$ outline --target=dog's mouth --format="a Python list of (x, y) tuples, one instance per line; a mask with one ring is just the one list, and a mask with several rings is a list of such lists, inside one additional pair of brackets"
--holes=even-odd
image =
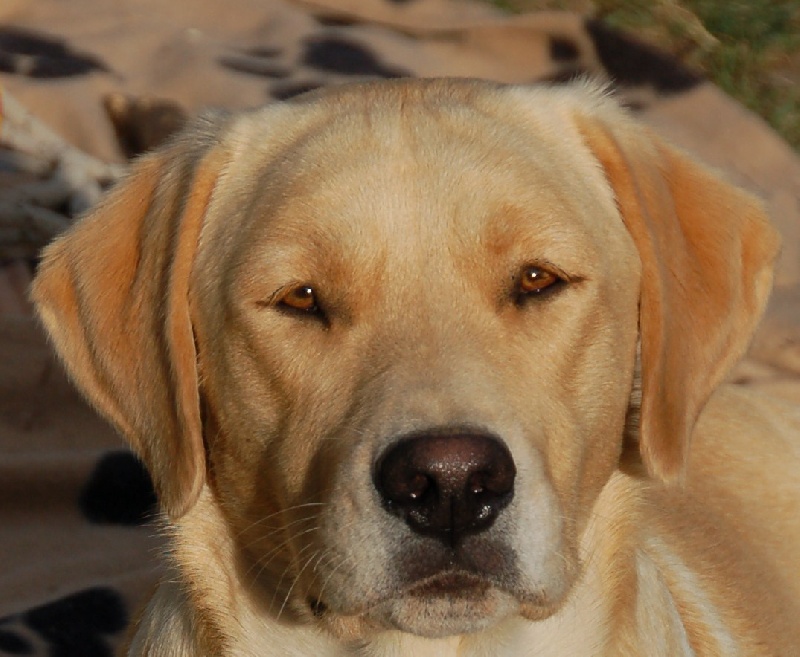
[[(447, 571), (414, 583), (396, 597), (407, 597), (420, 600), (436, 598), (474, 600), (484, 598), (492, 585), (486, 579), (472, 573), (464, 571)], [(311, 596), (307, 599), (307, 603), (313, 615), (317, 617), (323, 617), (329, 610), (328, 606), (322, 599)]]
[(387, 602), (370, 615), (378, 618), (389, 627), (431, 638), (471, 633), (485, 628), (517, 609), (518, 605), (511, 595), (503, 591), (487, 576), (460, 569), (443, 571), (412, 583), (393, 599)]
[[(422, 601), (439, 598), (450, 600), (479, 600), (485, 597), (492, 585), (487, 579), (473, 573), (461, 570), (449, 570), (414, 582), (405, 589), (385, 600), (371, 601), (368, 607), (373, 607), (393, 599), (407, 598)], [(328, 604), (319, 597), (310, 596), (306, 601), (310, 610), (315, 617), (320, 618), (330, 612)]]
[(350, 606), (341, 606), (335, 594), (328, 600), (323, 595), (306, 598), (307, 608), (315, 619), (338, 636), (363, 636), (387, 630), (398, 630), (423, 637), (436, 638), (479, 632), (509, 617), (520, 616), (533, 620), (542, 620), (553, 614), (561, 605), (574, 579), (566, 572), (558, 585), (526, 586), (515, 571), (514, 564), (503, 558), (498, 550), (493, 550), (494, 559), (485, 558), (465, 559), (448, 552), (438, 560), (428, 555), (427, 561), (420, 555), (403, 563), (392, 586), (382, 590), (377, 586)]
[(408, 589), (406, 594), (411, 597), (423, 599), (434, 598), (441, 598), (454, 599), (458, 598), (471, 599), (479, 599), (484, 597), (491, 585), (486, 579), (465, 571), (447, 571), (416, 582)]
[(327, 625), (333, 624), (334, 631), (340, 631), (342, 627), (358, 627), (378, 630), (395, 629), (430, 638), (475, 632), (492, 624), (502, 617), (514, 612), (518, 605), (509, 594), (503, 592), (486, 577), (464, 570), (446, 570), (412, 583), (381, 600), (372, 600), (370, 604), (359, 612), (342, 615), (320, 598), (310, 597), (306, 602), (311, 613), (316, 619)]

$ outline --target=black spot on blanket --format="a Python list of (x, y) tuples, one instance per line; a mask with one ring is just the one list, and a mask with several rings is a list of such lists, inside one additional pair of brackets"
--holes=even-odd
[(597, 20), (587, 20), (586, 28), (594, 44), (602, 64), (612, 79), (618, 84), (625, 86), (636, 86), (651, 85), (658, 91), (666, 94), (686, 91), (701, 83), (704, 78), (688, 68), (672, 56), (621, 32), (613, 29)]
[(569, 67), (553, 74), (543, 77), (538, 78), (534, 81), (538, 83), (561, 84), (567, 84), (573, 82), (577, 79), (582, 77), (586, 77), (590, 75), (589, 70), (578, 67)]
[(239, 72), (271, 78), (284, 78), (289, 76), (290, 72), (288, 68), (275, 63), (274, 59), (281, 54), (280, 50), (272, 48), (255, 48), (230, 53), (220, 56), (217, 61), (225, 68)]
[(290, 99), (294, 97), (319, 88), (323, 86), (323, 83), (305, 82), (298, 82), (285, 84), (273, 87), (270, 91), (270, 95), (273, 99), (281, 101)]
[(83, 590), (20, 614), (0, 619), (0, 651), (14, 655), (33, 654), (34, 648), (22, 633), (38, 636), (47, 647), (47, 654), (51, 657), (112, 657), (113, 650), (107, 638), (122, 631), (127, 625), (128, 615), (121, 597), (112, 588), (95, 587)]
[(84, 590), (43, 606), (26, 612), (23, 617), (26, 623), (48, 641), (52, 645), (51, 657), (106, 657), (112, 655), (112, 650), (105, 640), (104, 635), (117, 633), (123, 630), (127, 624), (127, 614), (123, 603), (119, 595), (111, 589), (98, 587)]
[(125, 451), (117, 451), (105, 455), (99, 462), (81, 494), (80, 506), (85, 516), (94, 523), (103, 524), (137, 525), (144, 524), (155, 514), (157, 501), (150, 477), (145, 469), (132, 453)]
[(34, 649), (29, 641), (10, 630), (0, 628), (0, 653), (12, 655), (28, 655), (32, 654)]
[(136, 97), (118, 93), (110, 93), (103, 98), (103, 105), (114, 129), (120, 148), (127, 158), (131, 158), (161, 145), (184, 126), (188, 119), (188, 113), (178, 104), (170, 100), (150, 97)]
[(562, 37), (552, 36), (549, 40), (549, 45), (550, 55), (553, 60), (559, 62), (568, 62), (577, 59), (580, 53), (578, 48), (572, 40)]
[(314, 16), (315, 20), (321, 25), (331, 27), (350, 27), (358, 24), (358, 21), (354, 18), (346, 16), (336, 15), (328, 15), (324, 14)]
[(31, 31), (8, 27), (0, 27), (0, 72), (23, 75), (33, 78), (60, 78), (84, 75), (94, 71), (109, 71), (104, 63), (95, 56), (74, 51), (61, 39)]
[(315, 37), (306, 41), (303, 64), (328, 73), (337, 73), (353, 75), (365, 75), (387, 78), (394, 78), (411, 76), (411, 72), (400, 68), (386, 65), (380, 62), (373, 52), (365, 47), (352, 41), (336, 37)]

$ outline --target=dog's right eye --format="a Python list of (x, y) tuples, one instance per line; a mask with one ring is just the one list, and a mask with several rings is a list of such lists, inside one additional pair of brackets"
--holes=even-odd
[(322, 315), (315, 290), (309, 285), (304, 284), (290, 287), (280, 292), (277, 297), (274, 305), (279, 308), (295, 312), (312, 315)]

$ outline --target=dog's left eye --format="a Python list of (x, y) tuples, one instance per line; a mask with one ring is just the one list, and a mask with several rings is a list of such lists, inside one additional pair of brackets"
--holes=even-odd
[(528, 297), (533, 296), (540, 295), (545, 292), (549, 292), (557, 288), (560, 284), (564, 283), (564, 279), (554, 272), (549, 269), (540, 266), (533, 265), (524, 267), (519, 275), (517, 283), (517, 295), (519, 300), (523, 300)]

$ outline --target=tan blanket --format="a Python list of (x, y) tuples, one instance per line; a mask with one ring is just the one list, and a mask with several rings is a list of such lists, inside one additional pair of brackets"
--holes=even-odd
[[(183, 114), (210, 105), (236, 109), (288, 97), (306, 89), (353, 79), (405, 76), (472, 76), (511, 82), (562, 81), (580, 72), (612, 80), (619, 94), (641, 117), (681, 146), (726, 171), (732, 179), (762, 195), (785, 239), (774, 299), (749, 357), (734, 374), (736, 380), (800, 401), (800, 159), (762, 121), (668, 57), (574, 14), (545, 12), (509, 18), (484, 4), (453, 0), (316, 0), (302, 3), (285, 0), (114, 0), (3, 0), (0, 7), (0, 83), (36, 115), (77, 146), (107, 160), (122, 160), (125, 152), (158, 140), (152, 133), (168, 132)], [(110, 429), (82, 403), (57, 366), (31, 316), (25, 293), (31, 274), (30, 262), (0, 262), (0, 428), (0, 655), (90, 656), (111, 654), (133, 612), (158, 577), (158, 538), (150, 519), (156, 504), (146, 475)], [(109, 92), (134, 95), (126, 143), (121, 144), (102, 103)], [(165, 128), (154, 112), (136, 117), (145, 96), (173, 102)]]

